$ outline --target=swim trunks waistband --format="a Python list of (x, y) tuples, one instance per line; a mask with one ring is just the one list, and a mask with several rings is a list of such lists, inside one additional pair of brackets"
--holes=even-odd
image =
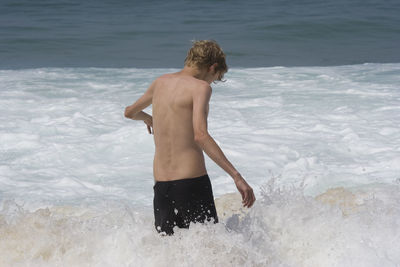
[(189, 180), (193, 181), (205, 179), (209, 178), (207, 173), (204, 175), (198, 177), (190, 178), (184, 178), (175, 180), (161, 181), (157, 181), (156, 179), (155, 183), (160, 183), (164, 184), (171, 183), (177, 183)]

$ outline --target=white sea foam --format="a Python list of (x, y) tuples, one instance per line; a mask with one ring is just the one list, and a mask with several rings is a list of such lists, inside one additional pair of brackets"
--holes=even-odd
[(223, 195), (215, 201), (221, 218), (219, 224), (210, 223), (205, 225), (192, 224), (189, 229), (175, 229), (175, 236), (165, 237), (156, 234), (152, 227), (153, 219), (151, 210), (147, 208), (135, 208), (127, 203), (116, 203), (104, 202), (100, 205), (82, 206), (53, 206), (31, 211), (26, 210), (13, 203), (8, 202), (4, 203), (0, 218), (0, 266), (178, 266), (364, 266), (398, 266), (400, 255), (397, 244), (400, 237), (400, 199), (398, 186), (378, 185), (345, 189), (341, 188), (332, 189), (314, 198), (303, 195), (300, 189), (288, 188), (280, 191), (271, 182), (263, 187), (262, 196), (250, 211), (240, 208), (240, 197), (228, 194)]
[[(152, 163), (154, 144), (143, 123), (126, 120), (123, 116), (123, 109), (140, 95), (153, 78), (169, 70), (111, 69), (40, 69), (0, 71), (0, 199), (2, 209), (0, 213), (0, 265), (42, 266), (68, 265), (91, 266), (159, 266), (171, 261), (171, 265), (218, 266), (399, 266), (400, 260), (396, 244), (399, 239), (400, 127), (400, 64), (367, 64), (363, 65), (331, 67), (234, 69), (228, 73), (226, 83), (215, 85), (210, 107), (209, 129), (228, 157), (254, 187), (258, 201), (250, 213), (233, 215), (228, 193), (236, 191), (231, 179), (208, 159), (207, 166), (218, 202), (222, 224), (193, 227), (189, 230), (178, 230), (176, 237), (158, 238), (153, 227), (152, 206)], [(265, 184), (275, 176), (273, 187)]]

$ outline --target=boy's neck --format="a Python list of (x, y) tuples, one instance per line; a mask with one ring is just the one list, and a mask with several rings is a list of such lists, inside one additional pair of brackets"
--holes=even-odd
[(207, 82), (209, 82), (207, 79), (209, 75), (208, 74), (206, 69), (200, 69), (196, 67), (188, 66), (184, 66), (184, 68), (179, 72), (182, 74), (188, 75), (198, 79), (203, 80)]

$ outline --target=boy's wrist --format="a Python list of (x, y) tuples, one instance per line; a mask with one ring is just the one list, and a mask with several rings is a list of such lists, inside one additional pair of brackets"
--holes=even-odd
[(151, 118), (152, 117), (148, 114), (142, 111), (144, 116), (143, 117), (143, 121), (145, 121)]
[(241, 179), (243, 179), (243, 178), (240, 173), (236, 171), (232, 176), (232, 177), (235, 182)]

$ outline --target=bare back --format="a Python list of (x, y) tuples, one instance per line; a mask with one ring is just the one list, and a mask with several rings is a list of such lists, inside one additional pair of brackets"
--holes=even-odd
[(176, 73), (164, 75), (158, 78), (153, 92), (152, 105), (153, 124), (155, 148), (155, 152), (153, 170), (155, 180), (160, 181), (175, 180), (187, 178), (192, 178), (204, 175), (206, 171), (202, 149), (197, 145), (194, 139), (193, 118), (193, 90), (200, 86), (204, 85), (205, 82), (189, 76)]

